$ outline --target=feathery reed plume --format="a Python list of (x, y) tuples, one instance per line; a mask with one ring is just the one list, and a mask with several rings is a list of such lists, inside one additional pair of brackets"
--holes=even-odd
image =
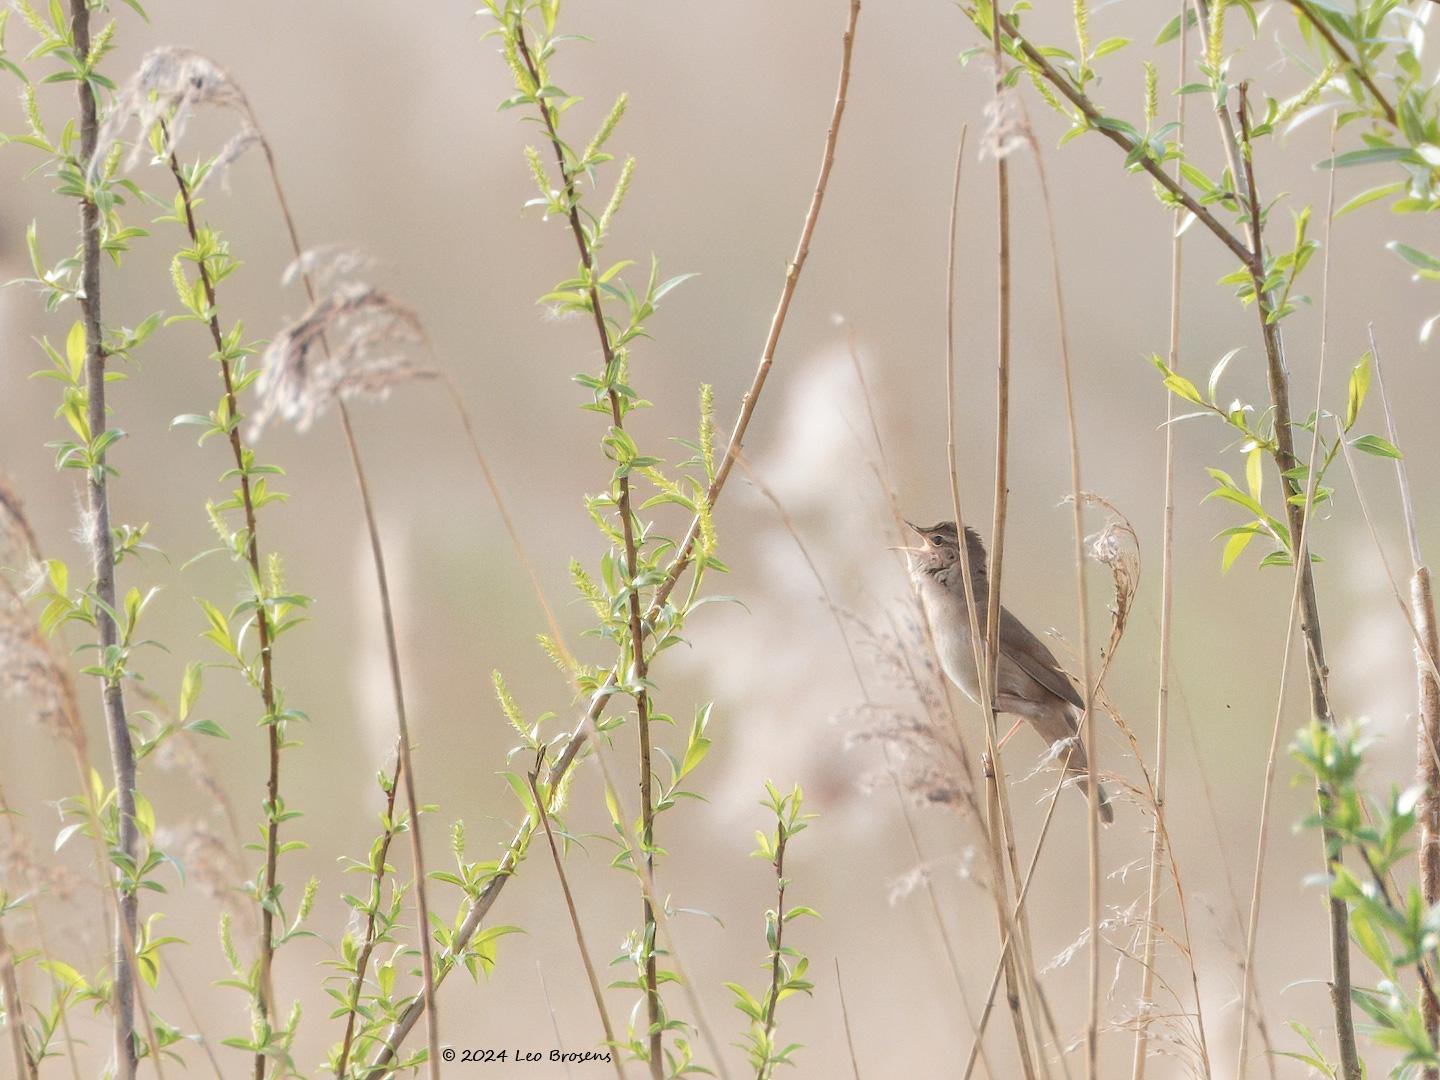
[(394, 386), (411, 380), (437, 377), (434, 368), (405, 354), (407, 349), (427, 344), (417, 313), (384, 291), (359, 282), (347, 282), (313, 303), (302, 317), (280, 331), (266, 349), (257, 388), (260, 404), (251, 421), (251, 438), (257, 437), (276, 416), (305, 432), (333, 401), (361, 396), (383, 399)]

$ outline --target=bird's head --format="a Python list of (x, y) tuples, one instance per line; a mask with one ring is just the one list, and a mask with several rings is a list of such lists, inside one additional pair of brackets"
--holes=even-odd
[[(912, 572), (939, 575), (960, 563), (960, 557), (957, 528), (953, 522), (943, 522), (930, 526), (920, 526), (908, 521), (907, 525), (920, 537), (923, 546), (910, 548)], [(986, 552), (978, 534), (971, 528), (965, 527), (965, 534), (972, 577), (980, 578), (986, 574)]]

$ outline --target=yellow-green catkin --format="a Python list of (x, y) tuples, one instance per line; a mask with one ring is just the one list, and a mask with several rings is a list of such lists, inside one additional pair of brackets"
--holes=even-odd
[(524, 718), (510, 692), (502, 674), (497, 670), (492, 670), (492, 683), (496, 697), (508, 722), (524, 739), (529, 740), (530, 734)]
[(585, 151), (582, 161), (589, 164), (601, 150), (614, 132), (625, 113), (628, 103), (628, 95), (622, 92), (617, 99)]
[(1223, 58), (1224, 24), (1226, 3), (1221, 2), (1211, 4), (1206, 46), (1206, 63), (1217, 78)]
[(272, 596), (283, 595), (286, 591), (283, 559), (278, 552), (270, 552), (267, 559), (267, 575)]
[[(600, 497), (592, 496), (586, 498), (585, 503), (587, 511), (592, 521), (615, 547), (624, 547), (624, 539), (620, 532), (609, 521), (602, 510)], [(605, 499), (607, 506), (610, 500)]]
[(1275, 123), (1278, 125), (1286, 122), (1302, 108), (1307, 108), (1316, 102), (1324, 88), (1334, 77), (1339, 68), (1333, 60), (1328, 63), (1311, 83), (1298, 95), (1285, 102), (1276, 115)]
[(1074, 0), (1074, 20), (1079, 52), (1082, 62), (1090, 55), (1090, 44), (1088, 20), (1089, 16), (1088, 7), (1084, 0)]
[(578, 560), (572, 559), (569, 568), (573, 584), (581, 596), (602, 619), (608, 619), (610, 615), (610, 607), (608, 601), (600, 589), (595, 584)]
[(703, 383), (700, 389), (700, 418), (699, 441), (707, 480), (713, 482), (716, 474), (715, 457), (715, 447), (714, 398), (713, 385)]
[(462, 819), (456, 819), (451, 828), (451, 849), (458, 862), (463, 862), (466, 849), (466, 836), (465, 825)]
[(541, 196), (548, 201), (552, 199), (553, 195), (547, 175), (539, 153), (535, 147), (527, 145), (524, 152), (533, 178)]
[(597, 226), (596, 233), (597, 242), (607, 235), (612, 221), (623, 203), (631, 181), (635, 165), (635, 157), (627, 157), (614, 190)]
[(504, 59), (512, 74), (516, 88), (524, 94), (531, 95), (535, 94), (537, 90), (533, 79), (521, 60), (515, 38), (508, 33), (504, 40), (503, 53)]
[(1158, 114), (1158, 78), (1156, 68), (1153, 62), (1147, 60), (1144, 65), (1145, 77), (1145, 116), (1147, 127), (1153, 126)]
[(231, 919), (230, 913), (226, 912), (221, 915), (219, 925), (219, 933), (222, 952), (233, 973), (238, 974), (241, 970), (240, 961), (233, 942)]
[(308, 918), (313, 908), (319, 886), (319, 878), (312, 876), (307, 883), (304, 891), (298, 911), (299, 920), (303, 922)]

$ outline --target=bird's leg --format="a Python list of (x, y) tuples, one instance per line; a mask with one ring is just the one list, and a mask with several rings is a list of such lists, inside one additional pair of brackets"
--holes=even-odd
[(1005, 745), (1021, 726), (1025, 719), (1021, 718), (1016, 720), (1009, 730), (999, 741), (998, 747), (1002, 749)]

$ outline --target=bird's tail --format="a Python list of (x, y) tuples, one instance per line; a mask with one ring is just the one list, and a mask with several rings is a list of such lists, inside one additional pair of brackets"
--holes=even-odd
[[(1071, 717), (1075, 722), (1075, 734), (1070, 737), (1073, 745), (1066, 769), (1067, 778), (1073, 781), (1078, 791), (1088, 799), (1089, 789), (1089, 770), (1084, 746), (1078, 735), (1078, 717)], [(1113, 824), (1114, 812), (1110, 797), (1104, 783), (1098, 785), (1099, 816), (1103, 824), (1108, 825)]]

